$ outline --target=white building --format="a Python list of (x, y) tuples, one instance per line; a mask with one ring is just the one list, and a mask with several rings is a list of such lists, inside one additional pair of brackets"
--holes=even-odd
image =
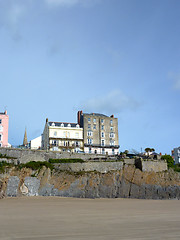
[(174, 148), (173, 151), (173, 156), (175, 163), (175, 164), (179, 164), (180, 162), (180, 147), (176, 148)]
[(32, 149), (40, 149), (42, 144), (42, 136), (40, 136), (34, 139), (29, 142), (29, 148)]
[(64, 151), (71, 152), (77, 152), (84, 151), (83, 136), (83, 130), (78, 123), (74, 123), (56, 122), (49, 122), (47, 118), (43, 134), (42, 135), (42, 149), (47, 149), (55, 151), (61, 151), (66, 152)]

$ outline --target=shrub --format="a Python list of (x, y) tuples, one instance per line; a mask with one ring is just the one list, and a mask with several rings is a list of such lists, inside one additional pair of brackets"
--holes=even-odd
[(164, 155), (160, 158), (167, 161), (167, 164), (168, 168), (172, 168), (174, 165), (174, 161), (172, 157), (173, 156), (168, 155)]
[(53, 165), (50, 163), (45, 161), (43, 162), (39, 161), (35, 162), (36, 161), (31, 161), (25, 164), (21, 164), (17, 166), (21, 169), (24, 168), (31, 168), (32, 170), (36, 170), (40, 169), (44, 166), (51, 169), (51, 170), (53, 169)]
[(50, 163), (82, 163), (85, 161), (83, 160), (78, 158), (76, 159), (72, 159), (74, 158), (70, 159), (51, 159), (50, 157), (49, 162)]

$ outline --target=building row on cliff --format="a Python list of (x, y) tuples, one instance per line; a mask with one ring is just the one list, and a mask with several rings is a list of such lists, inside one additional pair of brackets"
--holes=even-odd
[(77, 116), (77, 123), (57, 122), (53, 122), (46, 119), (46, 124), (42, 136), (42, 149), (48, 150), (66, 152), (64, 151), (71, 152), (81, 152), (97, 154), (103, 154), (114, 155), (119, 153), (118, 128), (118, 119), (113, 117), (115, 115), (107, 116), (103, 114), (95, 113), (83, 113), (82, 111), (78, 111)]

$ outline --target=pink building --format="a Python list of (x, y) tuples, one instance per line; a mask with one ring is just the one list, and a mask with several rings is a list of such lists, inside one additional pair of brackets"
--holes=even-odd
[(5, 113), (0, 113), (0, 147), (8, 147), (8, 128), (9, 116), (7, 115), (7, 111), (3, 112)]

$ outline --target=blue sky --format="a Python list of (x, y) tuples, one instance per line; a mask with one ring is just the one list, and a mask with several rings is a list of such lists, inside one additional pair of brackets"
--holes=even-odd
[(9, 142), (14, 145), (22, 144), (25, 127), (27, 127), (28, 141), (42, 134), (46, 117), (51, 121), (59, 121), (76, 122), (76, 114), (79, 109), (87, 112), (99, 112), (109, 115), (114, 114), (119, 120), (119, 143), (122, 151), (126, 149), (139, 151), (147, 147), (153, 147), (157, 152), (170, 153), (171, 149), (179, 146), (180, 126), (180, 113), (179, 109), (180, 95), (180, 0), (174, 0), (44, 0), (0, 0), (0, 86), (1, 92), (0, 111), (4, 111), (6, 106), (10, 118), (9, 127)]

